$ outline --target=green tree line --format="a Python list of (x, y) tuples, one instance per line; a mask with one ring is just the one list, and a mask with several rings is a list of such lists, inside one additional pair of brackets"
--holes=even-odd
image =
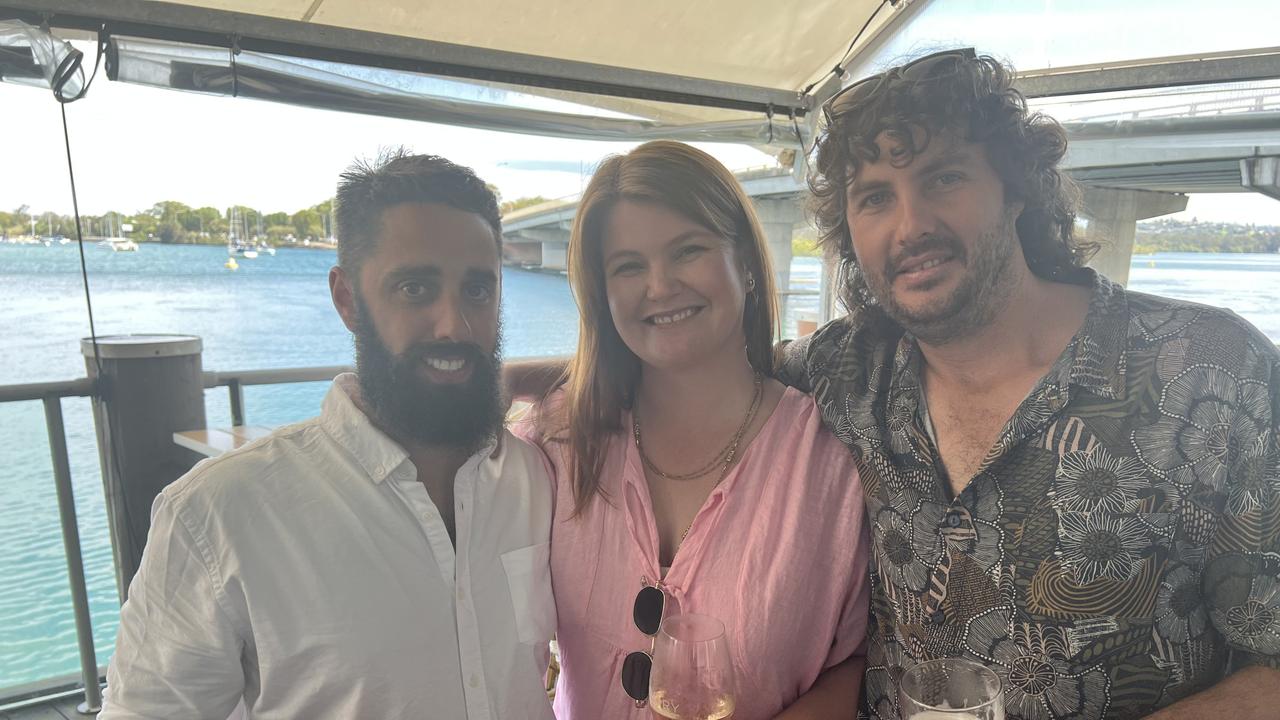
[(1163, 219), (1139, 223), (1136, 232), (1134, 254), (1149, 254), (1159, 252), (1266, 253), (1280, 252), (1280, 227), (1248, 225), (1235, 223), (1210, 223)]
[[(104, 237), (118, 234), (135, 240), (180, 244), (226, 244), (234, 217), (237, 236), (247, 240), (257, 237), (273, 244), (305, 239), (326, 240), (335, 234), (330, 226), (333, 201), (329, 199), (294, 213), (278, 212), (268, 213), (243, 205), (233, 208), (193, 207), (174, 200), (161, 201), (141, 212), (129, 213), (113, 211), (98, 215), (81, 215), (81, 223), (85, 237)], [(34, 215), (36, 236), (53, 236), (76, 237), (75, 222), (72, 216), (46, 212)], [(0, 211), (0, 238), (32, 234), (32, 216), (25, 205), (10, 212)], [(502, 213), (546, 202), (546, 198), (537, 195), (500, 203)], [(120, 230), (125, 224), (132, 227), (128, 233)]]
[[(81, 226), (86, 237), (124, 236), (134, 240), (181, 244), (222, 244), (227, 243), (234, 217), (236, 235), (247, 240), (255, 237), (274, 244), (302, 239), (323, 240), (331, 236), (330, 222), (332, 199), (294, 213), (278, 212), (268, 213), (246, 206), (223, 209), (208, 207), (195, 208), (180, 202), (168, 200), (157, 203), (148, 209), (133, 213), (113, 211), (98, 215), (81, 215)], [(20, 207), (11, 212), (0, 211), (0, 238), (31, 234), (33, 216), (36, 236), (55, 236), (76, 237), (75, 222), (72, 216), (53, 213), (29, 214), (26, 207)], [(123, 226), (132, 226), (125, 232)]]
[[(1150, 254), (1160, 252), (1259, 253), (1280, 253), (1280, 227), (1221, 223), (1190, 222), (1164, 219), (1139, 223), (1136, 232), (1134, 254)], [(815, 233), (812, 229), (797, 230), (793, 236), (792, 249), (794, 256), (821, 257)]]

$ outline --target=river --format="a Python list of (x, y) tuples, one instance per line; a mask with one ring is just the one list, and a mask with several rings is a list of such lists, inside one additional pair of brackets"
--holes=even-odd
[[(352, 341), (331, 307), (325, 275), (335, 260), (333, 251), (281, 249), (277, 255), (242, 261), (235, 273), (224, 268), (225, 250), (221, 247), (145, 245), (136, 253), (115, 253), (96, 247), (86, 248), (97, 333), (183, 333), (202, 337), (205, 370), (236, 370), (345, 364), (352, 362)], [(0, 405), (0, 689), (78, 671), (75, 633), (42, 408), (38, 401)], [(0, 385), (70, 379), (86, 375), (78, 340), (89, 333), (76, 246), (0, 246)], [(1130, 285), (1133, 289), (1230, 307), (1280, 341), (1280, 255), (1165, 254), (1134, 257)], [(118, 604), (95, 442), (87, 399), (66, 399), (63, 404), (99, 664), (109, 661), (116, 631)], [(506, 354), (511, 357), (568, 353), (576, 342), (577, 312), (564, 277), (509, 269), (504, 272), (504, 322)], [(316, 414), (326, 383), (245, 388), (246, 420), (259, 425), (279, 425)], [(792, 264), (792, 291), (816, 291), (820, 264), (813, 258), (797, 258)], [(206, 392), (207, 419), (211, 427), (231, 424), (226, 390)], [(784, 333), (794, 334), (796, 313), (814, 311), (816, 297), (790, 297)]]

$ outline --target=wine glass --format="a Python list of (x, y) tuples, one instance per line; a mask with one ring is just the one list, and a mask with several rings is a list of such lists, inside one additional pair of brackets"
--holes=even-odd
[(902, 720), (1004, 720), (1003, 698), (999, 677), (990, 669), (978, 663), (961, 658), (945, 658), (922, 663), (909, 669), (903, 674), (899, 683), (899, 695)]
[(731, 661), (723, 623), (714, 617), (699, 614), (686, 613), (670, 616), (664, 620), (655, 639), (649, 701), (650, 706), (659, 716), (676, 720), (721, 720), (732, 716), (735, 706)]

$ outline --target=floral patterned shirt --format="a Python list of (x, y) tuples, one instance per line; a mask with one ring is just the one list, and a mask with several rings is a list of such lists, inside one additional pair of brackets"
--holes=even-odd
[(1137, 718), (1206, 688), (1238, 668), (1256, 663), (1280, 668), (1280, 453), (1276, 446), (1280, 410), (1280, 353), (1271, 341), (1230, 311), (1126, 291), (1089, 269), (1078, 280), (1093, 287), (1090, 309), (1083, 327), (1009, 420), (972, 482), (954, 498), (942, 476), (922, 403), (919, 346), (897, 326), (866, 311), (833, 322), (785, 350), (784, 379), (813, 393), (831, 430), (853, 451), (864, 488), (873, 541), (870, 639), (863, 708), (865, 717), (898, 720), (896, 680), (905, 666), (936, 657), (964, 656), (994, 668), (1004, 683), (1007, 719), (1078, 718)]

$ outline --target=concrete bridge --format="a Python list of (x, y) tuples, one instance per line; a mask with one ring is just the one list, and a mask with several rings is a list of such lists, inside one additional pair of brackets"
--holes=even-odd
[[(1104, 247), (1091, 264), (1120, 282), (1126, 282), (1137, 221), (1185, 210), (1188, 193), (1255, 192), (1280, 200), (1280, 113), (1267, 108), (1262, 112), (1121, 120), (1096, 119), (1066, 124), (1072, 142), (1062, 165), (1083, 188), (1085, 233)], [(792, 233), (807, 222), (803, 209), (806, 189), (802, 179), (804, 168), (777, 167), (740, 171), (737, 176), (754, 203), (768, 237), (779, 288), (788, 288)], [(577, 206), (577, 200), (558, 200), (516, 211), (503, 218), (508, 263), (563, 271), (570, 231)]]
[[(769, 241), (769, 246), (780, 288), (788, 288), (792, 237), (796, 228), (806, 222), (803, 212), (804, 185), (788, 167), (767, 167), (738, 172), (736, 176), (752, 199)], [(564, 270), (566, 266), (568, 241), (577, 206), (577, 199), (552, 201), (512, 212), (503, 217), (504, 255), (507, 263), (550, 270)]]

